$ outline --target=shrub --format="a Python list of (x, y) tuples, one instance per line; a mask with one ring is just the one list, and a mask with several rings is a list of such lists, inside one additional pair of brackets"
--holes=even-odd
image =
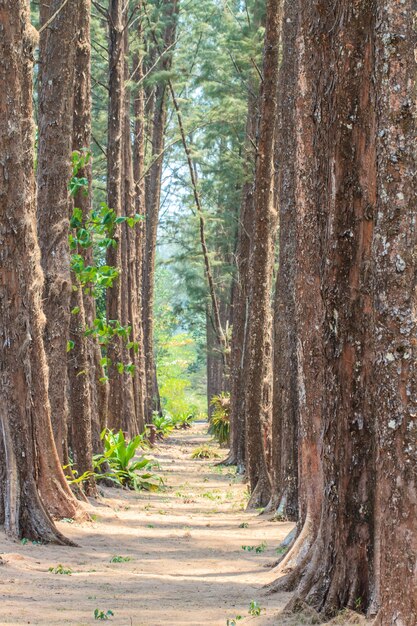
[(219, 454), (212, 448), (207, 445), (204, 445), (197, 447), (193, 452), (191, 456), (194, 459), (208, 459), (219, 458)]
[[(129, 441), (125, 437), (121, 430), (116, 433), (106, 428), (101, 434), (101, 438), (104, 444), (104, 453), (93, 457), (93, 463), (97, 478), (108, 478), (117, 484), (130, 489), (153, 491), (158, 490), (162, 483), (162, 479), (151, 471), (158, 463), (141, 455), (138, 460), (134, 460), (138, 448), (142, 448), (146, 445), (144, 435), (138, 435)], [(101, 471), (105, 467), (105, 473), (96, 473)]]
[(210, 403), (213, 408), (212, 415), (210, 419), (209, 433), (217, 440), (220, 445), (228, 444), (230, 436), (230, 394), (223, 391), (222, 393), (213, 397)]
[(157, 436), (162, 439), (170, 434), (175, 427), (174, 421), (172, 417), (168, 414), (161, 415), (155, 412), (153, 415), (152, 421), (156, 428)]

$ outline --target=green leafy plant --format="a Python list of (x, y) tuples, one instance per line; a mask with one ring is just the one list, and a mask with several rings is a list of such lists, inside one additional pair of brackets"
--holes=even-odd
[[(105, 429), (101, 434), (101, 438), (104, 444), (104, 454), (93, 456), (93, 464), (97, 477), (105, 477), (124, 487), (135, 490), (157, 491), (163, 484), (162, 478), (151, 471), (158, 463), (146, 457), (141, 456), (135, 461), (137, 450), (146, 446), (144, 435), (138, 435), (130, 440), (126, 439), (122, 430), (120, 430), (116, 433), (109, 429)], [(99, 473), (103, 467), (108, 469), (103, 473)]]
[(239, 527), (240, 528), (248, 528), (249, 524), (246, 522), (244, 522), (240, 524)]
[(244, 618), (240, 615), (236, 615), (234, 618), (231, 618), (227, 619), (226, 626), (236, 626), (238, 621), (242, 620)]
[(109, 610), (105, 611), (97, 609), (95, 609), (94, 614), (94, 619), (99, 620), (109, 620), (112, 616), (113, 618), (114, 614), (113, 611)]
[(213, 411), (210, 419), (209, 432), (218, 442), (221, 446), (229, 442), (230, 434), (230, 393), (222, 392), (222, 393), (213, 397), (210, 403), (213, 408)]
[[(115, 236), (117, 224), (125, 223), (132, 228), (144, 218), (138, 214), (131, 216), (118, 216), (114, 210), (108, 207), (105, 202), (101, 202), (98, 209), (91, 210), (86, 217), (80, 208), (74, 207), (70, 222), (69, 246), (71, 251), (70, 268), (75, 278), (73, 286), (74, 290), (82, 289), (86, 294), (90, 294), (97, 298), (103, 298), (105, 291), (113, 286), (114, 282), (119, 276), (119, 269), (108, 265), (99, 260), (89, 265), (82, 251), (93, 247), (102, 260), (108, 247), (117, 247)], [(131, 341), (132, 327), (123, 327), (118, 320), (106, 320), (98, 317), (91, 327), (85, 329), (85, 336), (95, 335), (101, 346), (106, 346), (116, 337), (120, 337), (127, 343), (127, 349), (136, 351), (140, 348), (136, 343)], [(74, 198), (80, 193), (87, 194), (89, 182), (82, 172), (90, 162), (91, 155), (89, 151), (85, 150), (72, 152), (72, 173), (69, 183), (70, 195)], [(132, 363), (117, 363), (119, 373), (129, 373), (133, 376), (135, 367)], [(74, 341), (67, 342), (67, 353), (74, 348)], [(80, 311), (79, 306), (71, 310), (72, 315), (78, 315)], [(107, 382), (106, 375), (101, 382)], [(109, 365), (102, 363), (103, 367)]]
[(167, 436), (174, 430), (175, 426), (173, 419), (169, 414), (160, 415), (159, 413), (155, 412), (153, 415), (152, 421), (156, 428), (157, 435), (161, 440)]
[(48, 570), (50, 572), (54, 574), (65, 575), (71, 575), (72, 573), (72, 569), (63, 567), (61, 563), (55, 567), (51, 566)]
[(185, 412), (187, 413), (182, 413), (173, 418), (173, 423), (175, 428), (178, 429), (186, 429), (191, 428), (192, 424), (196, 420), (196, 416), (192, 413), (189, 413)]
[(242, 550), (249, 552), (255, 551), (254, 552), (258, 554), (259, 554), (264, 552), (267, 546), (268, 545), (264, 542), (257, 546), (252, 546), (246, 545), (242, 546)]
[(115, 556), (114, 556), (110, 559), (110, 563), (118, 563), (127, 562), (131, 561), (131, 557), (126, 557), (118, 555)]
[(204, 444), (194, 449), (191, 458), (196, 459), (208, 459), (219, 458), (220, 455), (218, 454), (216, 450), (205, 444)]
[(262, 611), (265, 611), (265, 609), (261, 608), (258, 602), (253, 600), (250, 603), (249, 609), (248, 613), (252, 616), (260, 616)]

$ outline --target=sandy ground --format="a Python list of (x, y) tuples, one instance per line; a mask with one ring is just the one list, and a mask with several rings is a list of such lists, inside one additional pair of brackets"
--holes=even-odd
[[(136, 493), (106, 488), (100, 502), (89, 510), (94, 514), (94, 521), (82, 524), (59, 523), (60, 529), (80, 545), (74, 548), (15, 543), (0, 536), (0, 555), (5, 564), (0, 566), (0, 625), (60, 625), (81, 626), (104, 623), (94, 618), (94, 610), (111, 611), (115, 614), (105, 623), (121, 626), (199, 625), (226, 626), (228, 620), (242, 615), (237, 624), (258, 626), (313, 623), (301, 617), (288, 619), (279, 614), (291, 596), (287, 594), (265, 595), (261, 587), (274, 579), (274, 574), (266, 565), (276, 558), (276, 548), (293, 526), (288, 523), (273, 523), (256, 513), (245, 512), (246, 486), (227, 468), (215, 466), (215, 460), (191, 460), (192, 449), (208, 440), (205, 424), (198, 424), (188, 431), (177, 431), (153, 453), (160, 463), (166, 486), (164, 491), (156, 493)], [(263, 610), (261, 617), (251, 617), (248, 612), (251, 601), (257, 601)], [(72, 570), (72, 574), (53, 574), (48, 568), (59, 566)], [(244, 551), (241, 546), (258, 546), (266, 543), (264, 552)], [(114, 556), (128, 557), (130, 561), (110, 562)]]

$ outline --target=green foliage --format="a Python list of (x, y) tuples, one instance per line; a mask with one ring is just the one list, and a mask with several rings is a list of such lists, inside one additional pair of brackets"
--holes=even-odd
[(65, 575), (71, 575), (72, 573), (72, 569), (63, 567), (61, 563), (55, 567), (51, 566), (48, 570), (50, 572), (54, 574)]
[(115, 556), (114, 556), (110, 559), (110, 563), (120, 563), (127, 562), (131, 561), (131, 557), (125, 557), (117, 555)]
[(227, 619), (226, 626), (237, 626), (237, 622), (243, 619), (244, 618), (240, 615), (237, 615), (233, 618), (231, 618)]
[[(163, 483), (162, 478), (151, 471), (158, 464), (154, 461), (142, 456), (135, 460), (136, 453), (139, 448), (143, 449), (146, 446), (145, 435), (139, 435), (128, 441), (121, 430), (116, 433), (106, 428), (101, 434), (101, 438), (104, 444), (104, 454), (93, 456), (93, 463), (97, 477), (105, 477), (122, 486), (134, 490), (138, 490), (157, 491)], [(103, 473), (98, 473), (104, 467), (110, 468)]]
[(248, 613), (252, 616), (260, 616), (262, 611), (265, 611), (265, 609), (261, 608), (258, 602), (252, 600), (250, 603), (249, 609)]
[(97, 609), (95, 609), (94, 614), (94, 619), (97, 620), (108, 620), (112, 617), (114, 616), (114, 615), (113, 611), (109, 610), (105, 611)]
[[(71, 252), (70, 268), (74, 278), (74, 284), (73, 289), (83, 289), (86, 294), (90, 294), (98, 299), (103, 298), (106, 290), (112, 287), (120, 272), (118, 268), (107, 265), (104, 260), (106, 250), (110, 247), (117, 247), (115, 236), (117, 225), (125, 223), (132, 228), (144, 218), (137, 214), (133, 216), (117, 216), (114, 210), (108, 207), (105, 202), (100, 202), (98, 209), (91, 210), (87, 216), (83, 216), (83, 212), (79, 207), (74, 207), (70, 223), (69, 245)], [(122, 326), (118, 320), (106, 320), (104, 314), (95, 320), (92, 327), (85, 329), (85, 336), (95, 336), (101, 346), (106, 347), (116, 336), (126, 342), (128, 350), (132, 349), (138, 352), (139, 346), (130, 340), (132, 330), (130, 326)], [(90, 162), (91, 153), (86, 150), (72, 152), (72, 174), (69, 184), (70, 195), (74, 198), (80, 193), (88, 194), (88, 178), (79, 175)], [(120, 374), (127, 373), (133, 376), (135, 368), (132, 363), (117, 363), (117, 368)], [(87, 264), (84, 253), (87, 248), (93, 248), (98, 257), (93, 264)], [(69, 341), (67, 345), (67, 352), (71, 351), (75, 345), (73, 341)], [(78, 306), (70, 312), (74, 315), (78, 315), (80, 311)], [(104, 358), (103, 366), (107, 366), (111, 363)], [(101, 381), (107, 383), (107, 375)]]
[(209, 433), (213, 435), (220, 445), (228, 443), (230, 435), (230, 394), (223, 392), (222, 393), (213, 397), (210, 403), (213, 408), (213, 411), (210, 420)]
[(246, 545), (242, 546), (242, 550), (249, 552), (250, 552), (254, 551), (256, 554), (260, 554), (264, 552), (267, 546), (268, 545), (264, 542), (257, 546), (253, 546)]
[(173, 421), (172, 417), (166, 414), (161, 415), (156, 412), (153, 415), (152, 421), (156, 428), (157, 435), (161, 438), (163, 438), (169, 435), (175, 427)]
[(168, 436), (174, 429), (185, 429), (190, 428), (192, 424), (198, 417), (191, 413), (187, 413), (176, 415), (175, 417), (167, 413), (161, 415), (155, 411), (152, 420), (156, 428), (157, 435), (161, 438)]
[(193, 459), (210, 459), (219, 458), (220, 455), (211, 447), (205, 444), (204, 444), (194, 449), (191, 457)]

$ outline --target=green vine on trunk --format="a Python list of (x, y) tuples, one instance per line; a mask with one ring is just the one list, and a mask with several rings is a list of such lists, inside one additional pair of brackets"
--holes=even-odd
[[(145, 218), (138, 214), (131, 216), (117, 216), (114, 210), (108, 207), (105, 202), (101, 202), (98, 209), (92, 209), (86, 217), (81, 209), (75, 206), (70, 219), (70, 225), (69, 244), (71, 252), (70, 267), (75, 279), (73, 290), (83, 289), (84, 293), (96, 298), (103, 296), (107, 289), (111, 288), (119, 276), (120, 272), (118, 268), (104, 264), (105, 252), (109, 247), (117, 247), (118, 243), (114, 237), (118, 224), (126, 223), (129, 228), (133, 228)], [(140, 345), (131, 341), (132, 326), (122, 326), (118, 320), (109, 320), (103, 315), (95, 319), (92, 326), (85, 328), (84, 333), (87, 337), (92, 336), (96, 337), (104, 353), (109, 343), (117, 336), (126, 342), (128, 351), (132, 349), (137, 353)], [(79, 174), (89, 165), (91, 154), (88, 150), (73, 151), (71, 160), (72, 166), (72, 174), (68, 186), (70, 195), (73, 199), (79, 194), (88, 195), (89, 179)], [(135, 364), (118, 362), (117, 367), (120, 374), (127, 373), (133, 376), (135, 371)], [(88, 264), (85, 257), (81, 252), (93, 247), (95, 253), (93, 263)], [(105, 369), (112, 363), (104, 354), (102, 364)], [(69, 341), (67, 345), (67, 352), (71, 351), (75, 345), (74, 341)], [(70, 313), (77, 315), (80, 311), (79, 307), (75, 307)], [(101, 379), (102, 384), (107, 381), (107, 375)]]

